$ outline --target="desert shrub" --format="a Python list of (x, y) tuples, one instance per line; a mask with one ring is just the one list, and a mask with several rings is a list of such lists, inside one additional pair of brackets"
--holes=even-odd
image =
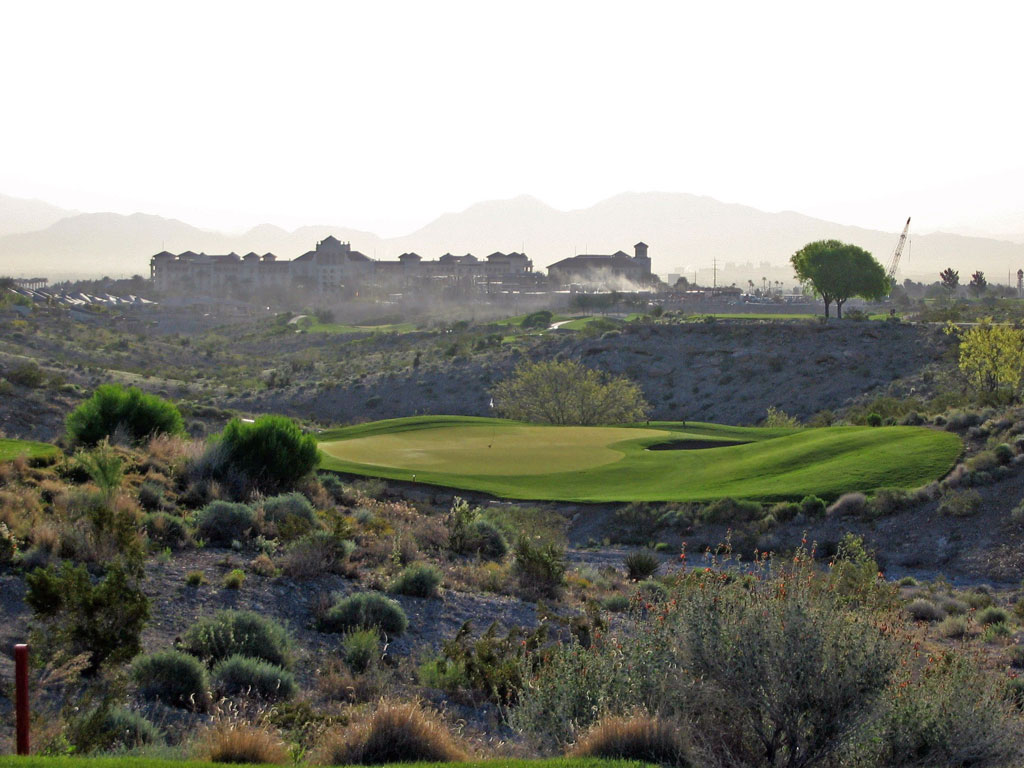
[(953, 431), (960, 432), (968, 429), (981, 423), (982, 419), (980, 414), (973, 412), (967, 412), (956, 410), (949, 413), (945, 416), (945, 427), (947, 431)]
[(298, 492), (292, 492), (265, 499), (262, 504), (263, 519), (269, 526), (270, 530), (263, 532), (268, 536), (273, 534), (285, 539), (292, 539), (305, 534), (317, 527), (316, 513), (307, 498)]
[(727, 497), (712, 502), (704, 507), (700, 514), (703, 522), (711, 524), (723, 524), (747, 522), (759, 519), (764, 515), (763, 506), (758, 502), (750, 500), (739, 500)]
[(466, 529), (462, 552), (476, 555), (482, 558), (493, 560), (499, 560), (507, 554), (509, 548), (506, 539), (498, 527), (488, 520), (477, 519), (471, 522)]
[(991, 451), (999, 463), (1003, 465), (1008, 464), (1013, 460), (1015, 453), (1014, 449), (1008, 443), (1000, 443)]
[(33, 361), (29, 361), (7, 370), (4, 375), (6, 379), (12, 383), (22, 386), (32, 388), (37, 388), (42, 387), (46, 380), (46, 373)]
[(1007, 654), (1008, 660), (1011, 666), (1016, 669), (1020, 669), (1024, 668), (1024, 645), (1016, 644), (1007, 649)]
[(826, 512), (826, 505), (825, 501), (818, 497), (813, 495), (808, 495), (803, 498), (800, 503), (800, 511), (807, 519), (812, 519), (824, 516)]
[(688, 766), (693, 764), (689, 744), (676, 725), (664, 719), (642, 715), (637, 715), (630, 717), (606, 717), (594, 725), (583, 737), (571, 752), (572, 756), (629, 760), (666, 766)]
[(65, 424), (69, 441), (73, 444), (94, 445), (115, 433), (124, 434), (134, 442), (139, 443), (154, 434), (183, 434), (184, 425), (180, 412), (173, 404), (156, 396), (146, 394), (134, 387), (126, 389), (114, 383), (98, 387), (91, 398), (80, 405), (68, 416)]
[(915, 676), (910, 671), (902, 672), (889, 688), (880, 708), (880, 716), (867, 732), (862, 746), (870, 756), (866, 764), (898, 767), (927, 766), (950, 768), (965, 766), (996, 766), (1013, 762), (1021, 729), (1018, 713), (977, 667), (961, 654), (944, 654)]
[(948, 614), (957, 616), (965, 614), (968, 610), (969, 606), (962, 601), (952, 598), (944, 598), (939, 601), (939, 606)]
[(911, 576), (905, 576), (898, 580), (897, 584), (901, 587), (914, 587), (919, 586), (919, 581), (915, 578)]
[(779, 502), (771, 506), (769, 510), (770, 515), (776, 520), (781, 523), (788, 522), (797, 516), (801, 511), (800, 505), (794, 502)]
[(334, 533), (326, 531), (314, 531), (303, 536), (290, 543), (280, 560), (281, 567), (285, 574), (294, 579), (300, 580), (320, 577), (327, 573), (338, 573), (355, 548), (353, 541), (337, 537)]
[(396, 636), (402, 634), (409, 624), (404, 609), (395, 601), (375, 592), (361, 592), (337, 600), (322, 616), (319, 623), (322, 631), (333, 632), (347, 632), (352, 630), (378, 628), (389, 635)]
[(150, 541), (162, 547), (168, 547), (175, 550), (183, 548), (188, 542), (189, 538), (188, 531), (182, 519), (178, 517), (161, 512), (146, 514), (143, 519), (143, 526)]
[(938, 624), (937, 629), (940, 636), (951, 639), (962, 639), (967, 633), (968, 626), (967, 621), (963, 616), (948, 616)]
[(879, 489), (870, 500), (869, 505), (870, 511), (877, 516), (883, 516), (891, 514), (907, 506), (911, 503), (911, 497), (907, 492), (900, 489)]
[(621, 594), (615, 594), (604, 599), (601, 603), (602, 607), (607, 611), (614, 613), (620, 613), (629, 611), (630, 601), (628, 596)]
[(255, 516), (252, 508), (245, 504), (217, 500), (212, 502), (199, 511), (196, 517), (196, 526), (198, 534), (210, 545), (227, 546), (236, 541), (241, 542), (250, 537), (255, 525)]
[(164, 488), (158, 484), (147, 480), (138, 488), (138, 497), (140, 505), (144, 509), (150, 512), (155, 512), (160, 510), (165, 501), (164, 492)]
[(910, 602), (906, 607), (907, 612), (914, 620), (932, 622), (939, 621), (945, 617), (945, 612), (931, 601), (923, 598), (919, 598)]
[(380, 658), (381, 653), (380, 644), (381, 639), (379, 632), (375, 627), (371, 629), (356, 629), (346, 634), (341, 643), (344, 661), (354, 673), (361, 674), (371, 667), (376, 660)]
[(198, 741), (199, 757), (214, 763), (270, 764), (283, 764), (292, 762), (286, 746), (276, 733), (265, 727), (261, 727), (235, 720), (221, 722), (206, 730)]
[(625, 559), (625, 565), (628, 578), (632, 581), (642, 581), (655, 575), (660, 568), (661, 562), (657, 556), (650, 552), (642, 551), (630, 552)]
[(994, 606), (989, 606), (979, 611), (976, 616), (977, 622), (982, 625), (989, 625), (999, 623), (1007, 623), (1010, 618), (1009, 614), (1005, 609)]
[(537, 544), (522, 536), (517, 543), (514, 557), (513, 572), (518, 581), (521, 592), (528, 597), (542, 597), (553, 598), (558, 596), (564, 583), (564, 577), (566, 568), (565, 549), (553, 543)]
[(304, 435), (294, 421), (283, 416), (265, 415), (259, 417), (252, 423), (245, 423), (238, 419), (231, 420), (225, 427), (219, 438), (219, 445), (224, 448), (226, 461), (245, 475), (253, 487), (265, 492), (274, 492), (288, 489), (315, 469), (318, 461), (318, 450), (313, 435)]
[(940, 500), (938, 507), (939, 513), (945, 516), (958, 517), (966, 517), (975, 515), (980, 511), (981, 497), (977, 491), (973, 490), (957, 491), (951, 490), (944, 493)]
[(880, 414), (872, 412), (866, 416), (866, 424), (871, 427), (877, 427), (882, 426), (883, 420)]
[(835, 502), (827, 508), (826, 513), (829, 516), (862, 515), (867, 507), (867, 498), (863, 493), (855, 492), (841, 495)]
[(236, 568), (228, 572), (224, 577), (222, 583), (223, 587), (226, 589), (238, 590), (243, 586), (245, 579), (245, 574), (243, 570)]
[(137, 574), (118, 562), (110, 566), (102, 579), (94, 584), (85, 567), (64, 562), (57, 570), (51, 566), (36, 569), (26, 576), (27, 591), (25, 601), (44, 626), (44, 653), (89, 654), (88, 672), (94, 672), (105, 663), (125, 663), (141, 651), (140, 635), (149, 615), (149, 601), (139, 585)]
[(186, 631), (179, 643), (179, 649), (199, 658), (210, 665), (237, 654), (261, 660), (287, 668), (290, 662), (292, 640), (284, 626), (269, 618), (250, 611), (224, 610), (211, 617), (201, 618)]
[(982, 641), (985, 643), (1003, 643), (1013, 636), (1013, 631), (1006, 622), (999, 621), (985, 625), (982, 635)]
[(640, 421), (649, 409), (639, 386), (625, 377), (615, 377), (587, 367), (574, 360), (544, 360), (537, 362), (522, 362), (509, 377), (494, 387), (492, 392), (496, 410), (499, 415), (519, 421), (538, 423), (592, 425)]
[(107, 711), (101, 726), (104, 738), (106, 749), (121, 747), (128, 749), (158, 743), (162, 740), (160, 732), (154, 724), (138, 712), (120, 707), (116, 707)]
[(198, 659), (191, 655), (175, 650), (165, 650), (138, 657), (133, 663), (132, 674), (144, 697), (158, 700), (171, 706), (199, 709), (203, 709), (206, 705), (209, 688), (209, 682), (206, 669)]
[(977, 588), (968, 591), (961, 594), (961, 599), (972, 609), (979, 610), (993, 605), (994, 601), (991, 595), (985, 589)]
[(1002, 464), (995, 451), (986, 451), (980, 452), (971, 458), (966, 462), (967, 468), (973, 472), (990, 472)]
[(343, 732), (329, 731), (317, 749), (317, 762), (324, 765), (372, 765), (413, 762), (447, 762), (468, 760), (468, 754), (455, 740), (435, 713), (423, 710), (416, 702), (399, 703), (382, 701), (369, 720), (351, 727)]
[(799, 420), (795, 417), (789, 415), (784, 411), (773, 406), (769, 406), (766, 411), (766, 415), (760, 426), (771, 428), (798, 428), (801, 426)]
[(423, 563), (419, 563), (407, 567), (394, 579), (389, 587), (389, 592), (414, 597), (429, 598), (438, 596), (438, 588), (442, 579), (440, 571), (434, 566)]
[(653, 579), (646, 579), (637, 584), (634, 594), (644, 603), (654, 603), (666, 600), (669, 594), (668, 588), (660, 582)]
[(212, 676), (218, 693), (223, 696), (252, 695), (268, 701), (280, 701), (292, 698), (297, 691), (297, 685), (293, 675), (279, 666), (256, 659), (236, 654), (226, 658), (214, 667)]
[(199, 570), (192, 570), (187, 573), (185, 580), (187, 585), (193, 587), (198, 587), (209, 583), (203, 571)]

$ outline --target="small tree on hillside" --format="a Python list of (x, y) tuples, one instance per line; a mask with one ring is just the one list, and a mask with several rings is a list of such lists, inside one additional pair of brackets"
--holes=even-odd
[(313, 471), (320, 459), (315, 437), (304, 433), (293, 420), (283, 416), (265, 415), (257, 418), (254, 423), (246, 423), (234, 418), (225, 427), (218, 440), (229, 466), (243, 474), (253, 488), (264, 493), (273, 493), (290, 489), (299, 480)]
[(649, 408), (638, 385), (623, 377), (615, 377), (590, 369), (575, 361), (542, 361), (521, 364), (510, 378), (499, 383), (492, 392), (496, 410), (502, 416), (521, 421), (565, 425), (589, 425), (631, 422), (643, 419)]
[(986, 291), (988, 284), (983, 272), (979, 270), (972, 274), (968, 288), (972, 294), (976, 297), (983, 295)]
[(175, 405), (157, 396), (144, 393), (136, 387), (124, 388), (116, 383), (99, 386), (92, 396), (75, 409), (66, 419), (67, 436), (72, 444), (92, 446), (117, 433), (121, 433), (133, 442), (141, 442), (155, 433), (180, 434), (184, 432), (184, 424), (180, 413)]
[(977, 391), (983, 400), (994, 401), (1016, 399), (1024, 374), (1024, 331), (1005, 325), (994, 325), (991, 318), (984, 318), (978, 325), (962, 330), (952, 325), (948, 326), (947, 333), (959, 335), (959, 368), (973, 388)]
[(810, 242), (793, 255), (790, 260), (796, 272), (797, 278), (825, 302), (825, 318), (829, 317), (829, 306), (834, 300), (837, 310), (837, 317), (842, 318), (842, 304), (851, 297), (858, 296), (871, 300), (883, 298), (889, 291), (890, 285), (884, 269), (869, 253), (855, 245), (847, 244), (834, 240)]
[(959, 275), (957, 271), (950, 267), (941, 272), (939, 275), (942, 287), (949, 293), (954, 295), (959, 285)]

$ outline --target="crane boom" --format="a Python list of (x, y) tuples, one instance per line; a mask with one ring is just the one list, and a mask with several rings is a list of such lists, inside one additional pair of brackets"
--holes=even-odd
[(895, 275), (903, 249), (907, 240), (908, 236), (911, 217), (908, 217), (906, 224), (891, 258), (887, 272), (887, 276), (891, 282)]

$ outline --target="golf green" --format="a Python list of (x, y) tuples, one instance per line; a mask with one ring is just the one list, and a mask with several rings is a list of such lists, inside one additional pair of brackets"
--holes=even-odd
[(12, 460), (23, 455), (30, 459), (54, 456), (58, 453), (57, 447), (51, 444), (25, 440), (1, 438), (0, 443), (0, 461)]
[(559, 427), (471, 417), (433, 416), (381, 421), (325, 432), (320, 437), (321, 467), (341, 472), (479, 491), (509, 498), (589, 502), (710, 500), (727, 496), (768, 500), (798, 498), (810, 493), (831, 499), (846, 491), (871, 491), (885, 487), (912, 488), (942, 477), (954, 464), (963, 447), (957, 435), (916, 427), (836, 427), (813, 429), (754, 428), (698, 423), (657, 422), (619, 427)]

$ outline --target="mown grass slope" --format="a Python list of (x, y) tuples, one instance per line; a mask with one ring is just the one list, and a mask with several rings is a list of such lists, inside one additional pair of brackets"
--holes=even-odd
[(24, 440), (0, 438), (0, 461), (8, 461), (24, 455), (30, 459), (41, 458), (56, 455), (58, 449), (53, 444)]
[[(623, 427), (557, 427), (472, 417), (434, 416), (388, 420), (325, 432), (320, 437), (323, 469), (479, 491), (510, 498), (588, 502), (629, 501), (694, 501), (730, 497), (768, 500), (798, 498), (811, 493), (829, 499), (847, 491), (870, 491), (884, 487), (911, 488), (939, 478), (951, 468), (963, 449), (960, 439), (953, 434), (915, 427), (836, 427), (817, 429), (746, 428), (702, 423), (653, 422)], [(679, 441), (727, 443), (719, 447), (697, 450), (648, 450), (651, 446)]]

